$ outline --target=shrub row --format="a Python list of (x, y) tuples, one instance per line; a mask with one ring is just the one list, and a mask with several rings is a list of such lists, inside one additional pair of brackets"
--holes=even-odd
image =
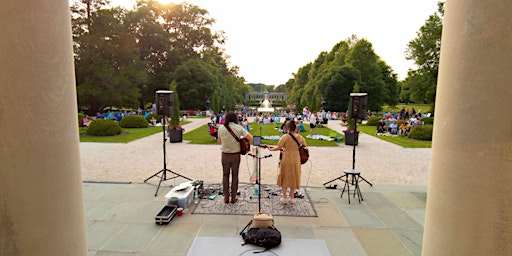
[(148, 122), (143, 116), (135, 115), (130, 115), (123, 117), (119, 123), (119, 125), (123, 128), (144, 128), (148, 127)]
[(432, 140), (433, 126), (434, 125), (415, 125), (411, 130), (408, 135), (411, 138), (421, 140)]
[(367, 123), (368, 126), (377, 126), (378, 122), (382, 119), (382, 117), (376, 116), (370, 116), (372, 117), (368, 118)]
[(99, 136), (109, 136), (116, 135), (121, 133), (121, 128), (117, 122), (112, 120), (99, 119), (101, 120), (96, 120), (90, 123), (89, 128), (88, 126), (87, 133), (88, 135)]

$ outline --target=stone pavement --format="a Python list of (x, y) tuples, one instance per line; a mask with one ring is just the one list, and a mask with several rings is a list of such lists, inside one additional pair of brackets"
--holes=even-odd
[[(335, 148), (317, 147), (312, 148), (312, 164), (303, 171), (303, 183), (314, 202), (318, 217), (293, 217), (275, 216), (275, 225), (282, 232), (283, 238), (324, 240), (330, 255), (420, 255), (423, 231), (430, 149), (405, 149), (368, 135), (361, 134), (356, 166), (363, 171), (361, 175), (373, 183), (373, 188), (361, 181), (361, 189), (364, 200), (359, 204), (354, 197), (349, 205), (346, 194), (340, 199), (342, 182), (336, 179), (332, 184), (338, 184), (338, 189), (327, 189), (321, 183), (339, 177), (341, 170), (351, 166), (352, 146), (341, 145)], [(82, 165), (85, 180), (94, 182), (83, 182), (88, 245), (88, 255), (187, 255), (196, 237), (239, 238), (240, 242), (231, 246), (239, 246), (242, 241), (239, 233), (253, 216), (235, 215), (205, 215), (186, 213), (182, 216), (176, 217), (167, 225), (156, 225), (154, 217), (164, 207), (164, 197), (171, 187), (185, 181), (181, 178), (163, 182), (158, 194), (154, 197), (159, 179), (155, 178), (144, 184), (144, 179), (161, 168), (161, 135), (156, 134), (141, 141), (120, 145), (101, 143), (81, 143)], [(172, 158), (187, 157), (189, 161), (171, 161), (172, 168), (194, 179), (203, 179), (206, 184), (218, 181), (218, 173), (211, 174), (211, 163), (218, 164), (217, 153), (210, 152), (219, 145), (193, 145), (179, 142), (168, 147)], [(271, 158), (261, 167), (265, 170), (263, 184), (274, 183), (273, 173), (264, 168), (273, 169), (275, 159)], [(185, 126), (186, 131), (190, 131), (207, 123), (209, 119), (190, 119), (194, 122)], [(344, 128), (338, 122), (329, 122), (328, 127), (341, 133)], [(245, 181), (245, 173), (241, 171), (241, 182)], [(194, 155), (200, 156), (199, 161), (192, 161)], [(109, 152), (125, 152), (122, 154), (109, 154)], [(142, 159), (133, 160), (134, 154)], [(270, 252), (261, 255), (277, 255)], [(281, 247), (287, 249), (284, 242)], [(203, 255), (212, 255), (211, 251)], [(343, 166), (337, 164), (338, 159)], [(145, 168), (146, 172), (139, 173)]]
[[(361, 187), (364, 200), (360, 205), (354, 197), (349, 205), (346, 193), (340, 198), (341, 193), (339, 189), (327, 189), (323, 187), (307, 187), (319, 217), (296, 217), (274, 216), (275, 225), (281, 232), (283, 238), (315, 239), (325, 241), (330, 255), (388, 255), (392, 256), (405, 255), (421, 255), (421, 251), (426, 195), (426, 186), (403, 186), (375, 185), (371, 187), (363, 182)], [(168, 225), (157, 225), (154, 218), (164, 205), (164, 196), (171, 189), (167, 186), (161, 188), (157, 197), (155, 197), (156, 185), (145, 183), (117, 184), (112, 183), (84, 183), (85, 212), (87, 229), (88, 256), (131, 255), (187, 255), (196, 237), (224, 237), (239, 238), (239, 242), (231, 246), (241, 246), (242, 240), (239, 233), (253, 217), (242, 215), (210, 215), (192, 214), (189, 210), (182, 216), (176, 216)], [(286, 250), (286, 242), (280, 245)], [(215, 255), (205, 251), (204, 255)]]

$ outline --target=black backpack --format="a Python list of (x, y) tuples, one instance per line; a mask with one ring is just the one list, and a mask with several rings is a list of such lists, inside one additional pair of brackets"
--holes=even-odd
[(260, 253), (268, 250), (272, 248), (276, 247), (281, 244), (281, 235), (280, 231), (273, 226), (268, 226), (270, 227), (252, 228), (248, 229), (246, 232), (242, 233), (242, 237), (244, 241), (243, 245), (248, 244), (252, 244), (266, 248), (265, 250), (258, 252), (253, 253)]

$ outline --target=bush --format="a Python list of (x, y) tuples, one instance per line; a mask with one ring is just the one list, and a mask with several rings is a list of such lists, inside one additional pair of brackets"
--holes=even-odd
[(434, 121), (434, 118), (432, 117), (423, 117), (425, 118), (421, 118), (420, 121), (424, 122), (425, 125), (430, 124), (428, 125), (433, 125)]
[(78, 122), (79, 126), (83, 126), (82, 121), (82, 120), (85, 116), (86, 115), (82, 113), (78, 113)]
[(124, 117), (123, 117), (119, 123), (119, 125), (123, 128), (147, 128), (148, 126), (148, 122), (143, 116), (135, 115), (128, 115)]
[(112, 120), (107, 120), (99, 119), (101, 120), (96, 120), (90, 124), (87, 130), (87, 134), (89, 135), (98, 136), (111, 136), (122, 133), (121, 132), (121, 128), (118, 123)]
[(434, 125), (416, 125), (410, 131), (408, 136), (411, 138), (421, 140), (432, 140), (433, 126)]
[(382, 119), (382, 117), (376, 116), (370, 116), (372, 117), (368, 118), (367, 123), (368, 126), (377, 126), (378, 122)]

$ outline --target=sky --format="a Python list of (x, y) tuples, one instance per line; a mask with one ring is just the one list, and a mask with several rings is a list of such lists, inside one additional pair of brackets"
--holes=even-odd
[[(249, 83), (261, 83), (269, 85), (278, 85), (286, 83), (302, 67), (315, 60), (321, 52), (328, 52), (338, 43), (355, 34), (359, 39), (363, 38), (372, 43), (374, 52), (391, 67), (401, 80), (406, 78), (408, 69), (415, 69), (414, 62), (405, 59), (405, 51), (409, 42), (417, 37), (417, 33), (428, 17), (437, 11), (437, 0), (318, 0), (314, 1), (298, 0), (260, 0), (256, 1), (242, 0), (187, 0), (186, 2), (196, 5), (208, 11), (210, 17), (216, 20), (213, 31), (224, 31), (228, 41), (222, 46), (228, 56), (228, 65), (239, 67), (239, 74)], [(135, 0), (111, 0), (112, 4), (130, 8), (134, 5)], [(161, 0), (160, 2), (169, 2), (180, 3), (184, 1)]]

